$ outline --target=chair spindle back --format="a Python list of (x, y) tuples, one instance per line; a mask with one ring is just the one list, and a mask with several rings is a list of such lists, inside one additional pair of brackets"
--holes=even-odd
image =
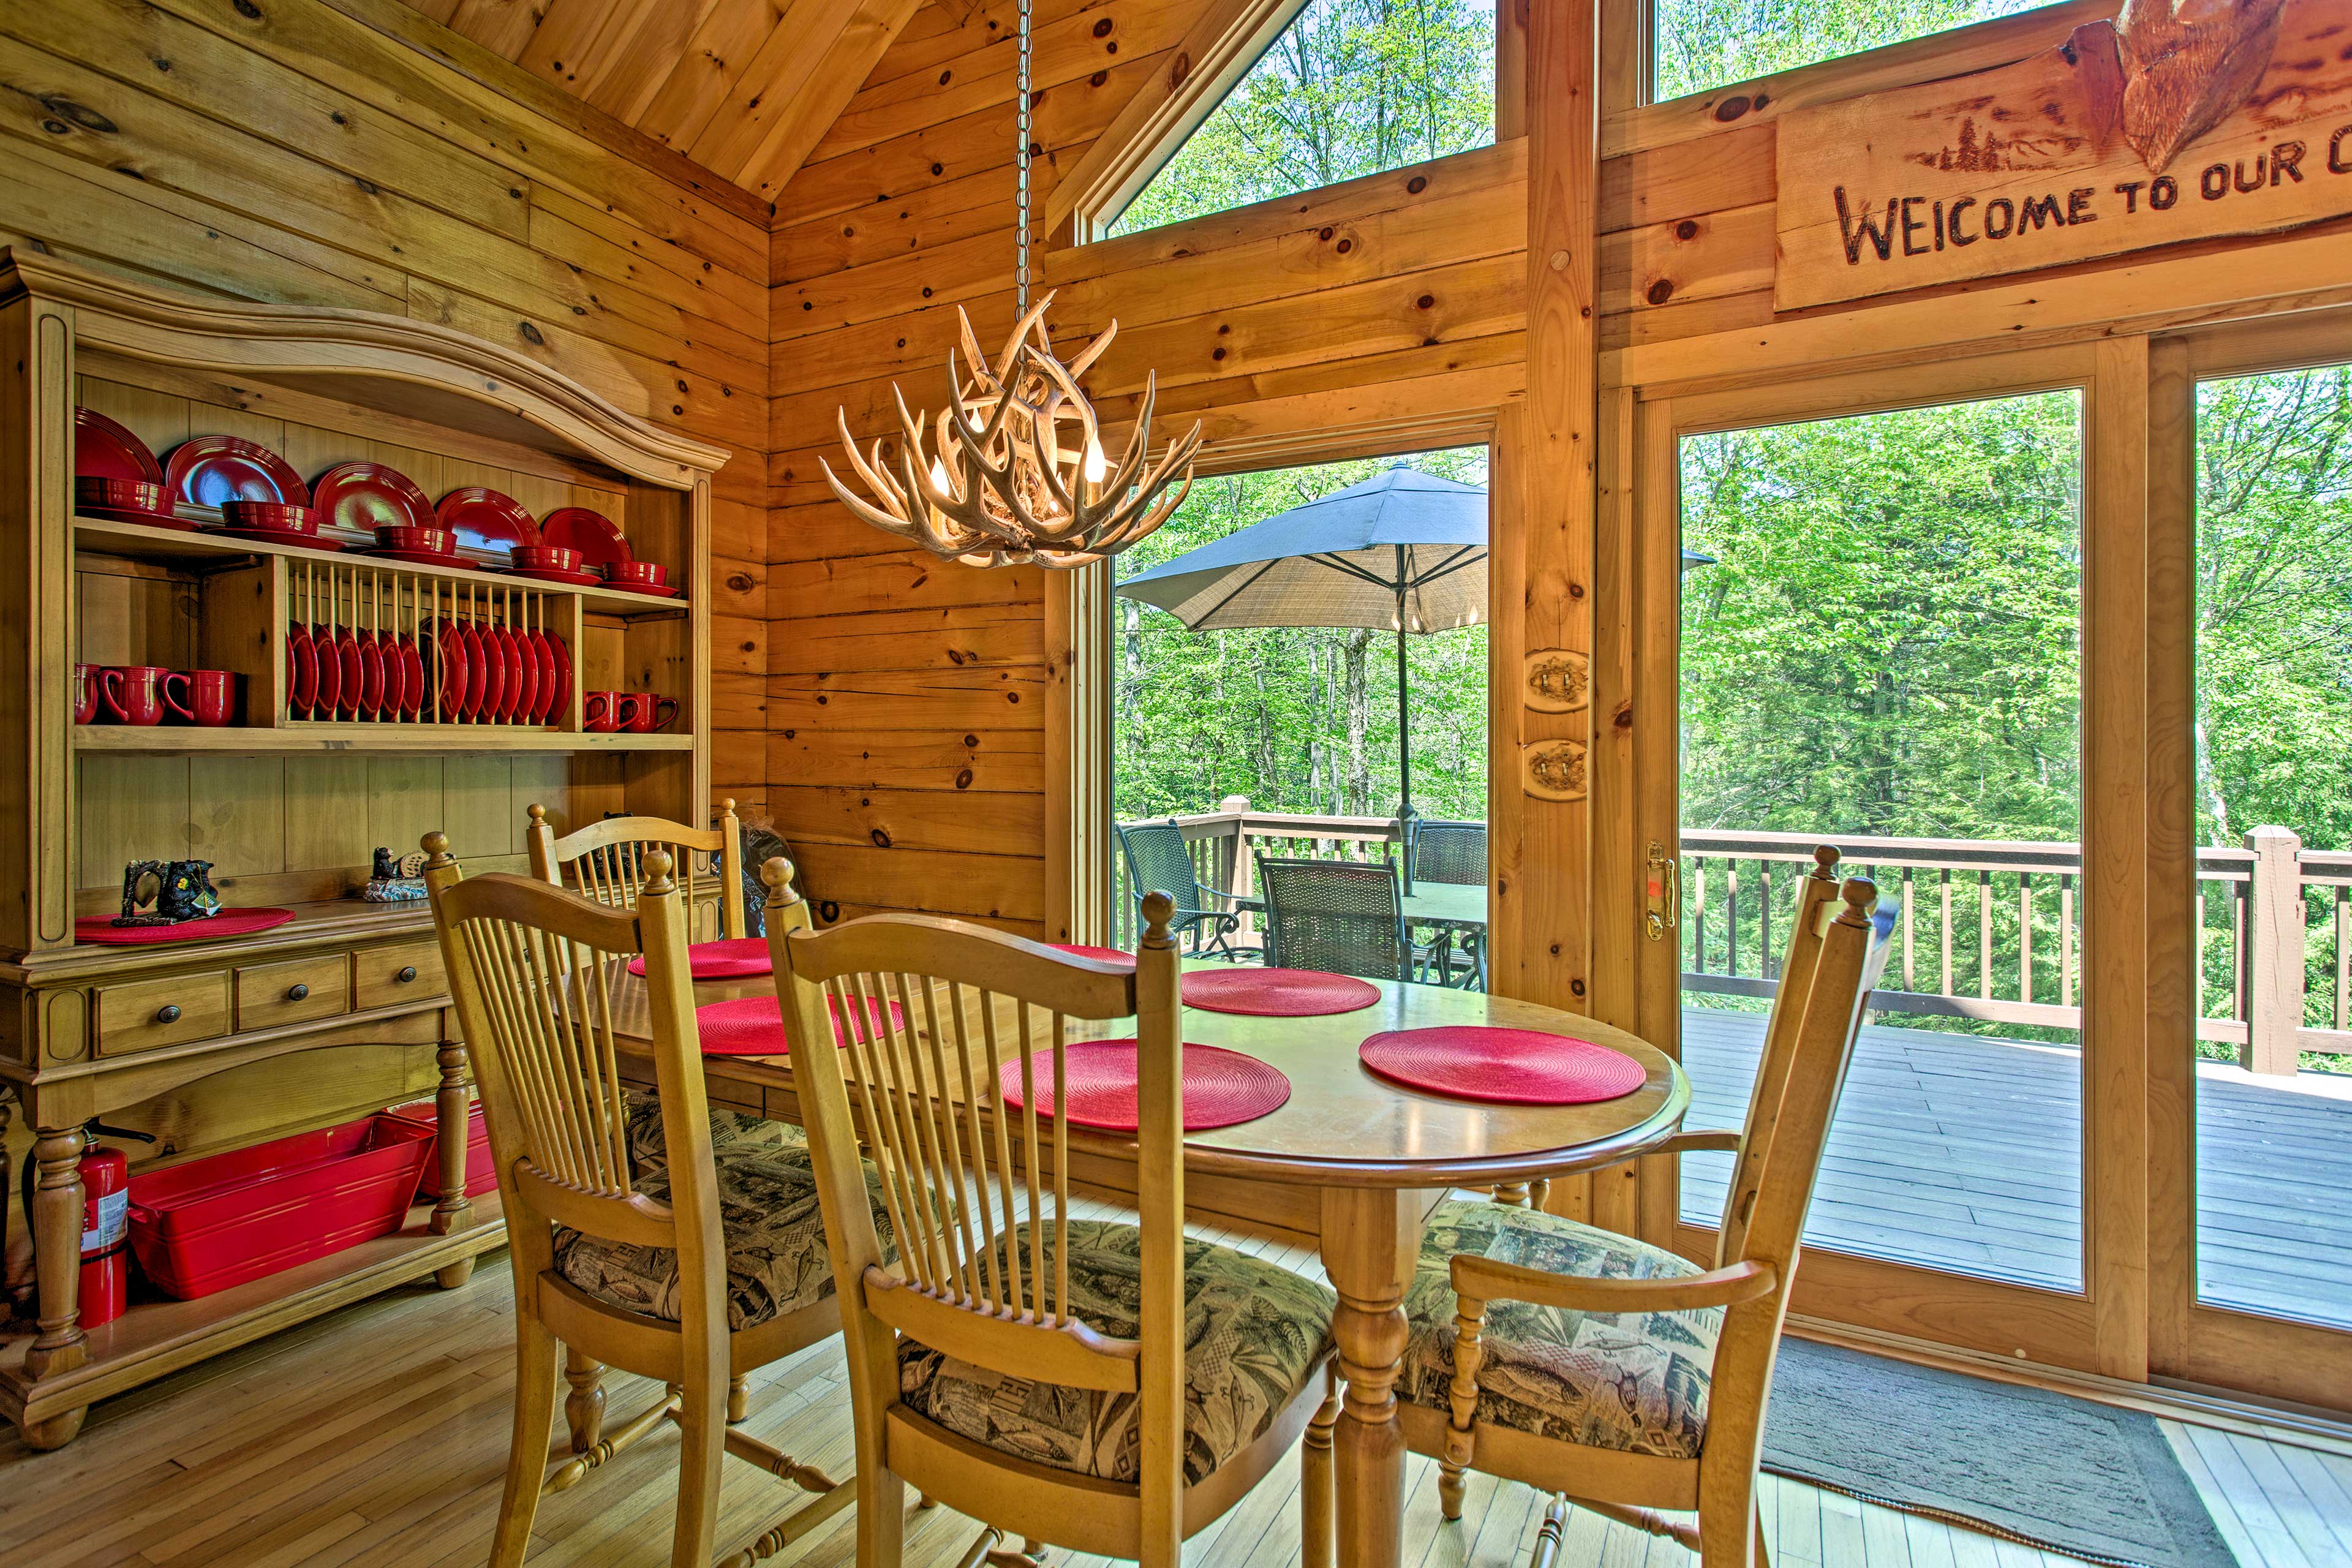
[(692, 911), (714, 889), (719, 910), (720, 936), (738, 939), (746, 933), (740, 822), (732, 798), (723, 800), (718, 826), (703, 830), (664, 818), (635, 816), (604, 818), (559, 837), (547, 821), (546, 806), (530, 805), (526, 837), (533, 876), (614, 909), (633, 909), (645, 876), (646, 857), (657, 850), (670, 855), (685, 908)]

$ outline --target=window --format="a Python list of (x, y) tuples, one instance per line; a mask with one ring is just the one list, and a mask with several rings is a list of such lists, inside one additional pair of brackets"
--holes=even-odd
[(2036, 8), (2047, 0), (1654, 0), (1654, 100), (1660, 101)]
[(1496, 43), (1494, 0), (1313, 0), (1109, 227), (1110, 235), (1134, 233), (1488, 144), (1494, 141)]

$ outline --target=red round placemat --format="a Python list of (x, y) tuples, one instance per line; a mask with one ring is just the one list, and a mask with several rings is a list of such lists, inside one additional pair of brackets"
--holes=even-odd
[[(709, 980), (753, 977), (772, 973), (772, 962), (766, 937), (716, 940), (689, 945), (688, 951), (691, 979)], [(631, 959), (626, 967), (630, 974), (643, 976), (646, 972), (643, 956)]]
[[(782, 1030), (779, 1001), (773, 995), (758, 995), (709, 1004), (696, 1009), (701, 1052), (707, 1056), (783, 1056), (790, 1049)], [(904, 1018), (898, 1002), (887, 1003), (889, 1024), (896, 1027)], [(866, 1001), (870, 1023), (878, 1029), (882, 1022), (874, 997)], [(835, 1029), (836, 1044), (845, 1044), (839, 1014), (836, 1006)]]
[(1316, 1016), (1356, 1011), (1377, 1003), (1381, 993), (1370, 982), (1352, 976), (1306, 970), (1233, 967), (1229, 969), (1191, 971), (1182, 976), (1181, 995), (1185, 1005), (1223, 1013), (1273, 1016)]
[(1065, 953), (1108, 963), (1120, 963), (1132, 967), (1136, 962), (1134, 954), (1119, 949), (1082, 944), (1054, 943), (1049, 945)]
[(1447, 1026), (1374, 1034), (1360, 1046), (1360, 1059), (1372, 1073), (1406, 1086), (1454, 1097), (1497, 1103), (1551, 1105), (1587, 1103), (1616, 1099), (1638, 1089), (1647, 1079), (1646, 1069), (1630, 1056), (1590, 1041), (1537, 1031), (1482, 1026)]
[[(1186, 1131), (1202, 1131), (1247, 1122), (1272, 1112), (1288, 1100), (1292, 1086), (1287, 1077), (1263, 1060), (1230, 1049), (1187, 1043), (1182, 1057), (1183, 1124)], [(1065, 1069), (1070, 1124), (1113, 1131), (1134, 1131), (1139, 1120), (1135, 1040), (1077, 1042), (1066, 1047)], [(1043, 1114), (1054, 1115), (1052, 1052), (1034, 1053), (1032, 1070)], [(1000, 1092), (1007, 1104), (1022, 1106), (1022, 1065), (1018, 1058), (1000, 1068)]]
[(265, 931), (292, 921), (293, 910), (273, 907), (249, 908), (224, 908), (211, 917), (167, 925), (117, 927), (110, 923), (112, 917), (100, 916), (76, 920), (76, 942), (111, 945), (142, 945), (223, 939)]

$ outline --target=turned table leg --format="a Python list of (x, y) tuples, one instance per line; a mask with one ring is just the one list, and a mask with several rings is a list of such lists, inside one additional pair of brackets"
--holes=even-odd
[(1333, 1325), (1345, 1386), (1333, 1442), (1337, 1468), (1338, 1560), (1349, 1568), (1396, 1568), (1402, 1558), (1405, 1447), (1394, 1392), (1407, 1342), (1407, 1322), (1402, 1303), (1414, 1272), (1424, 1205), (1417, 1193), (1375, 1189), (1325, 1189), (1321, 1195), (1320, 1255), (1339, 1300)]
[(78, 1166), (88, 1139), (79, 1126), (59, 1128), (40, 1126), (34, 1149), (37, 1173), (30, 1220), (35, 1240), (38, 1295), (37, 1336), (25, 1357), (25, 1372), (33, 1380), (81, 1367), (88, 1360), (87, 1339), (79, 1326), (79, 1284), (85, 1198)]

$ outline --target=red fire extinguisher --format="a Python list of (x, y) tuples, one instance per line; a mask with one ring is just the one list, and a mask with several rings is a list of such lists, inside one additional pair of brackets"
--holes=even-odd
[[(87, 1142), (78, 1165), (84, 1198), (78, 1305), (79, 1325), (89, 1329), (112, 1321), (123, 1312), (127, 1297), (127, 1239), (129, 1160), (121, 1150)], [(28, 1226), (33, 1210), (37, 1162), (29, 1150), (21, 1167), (20, 1194)], [(110, 1127), (93, 1120), (83, 1128), (87, 1139), (104, 1137), (154, 1142), (152, 1134)]]

